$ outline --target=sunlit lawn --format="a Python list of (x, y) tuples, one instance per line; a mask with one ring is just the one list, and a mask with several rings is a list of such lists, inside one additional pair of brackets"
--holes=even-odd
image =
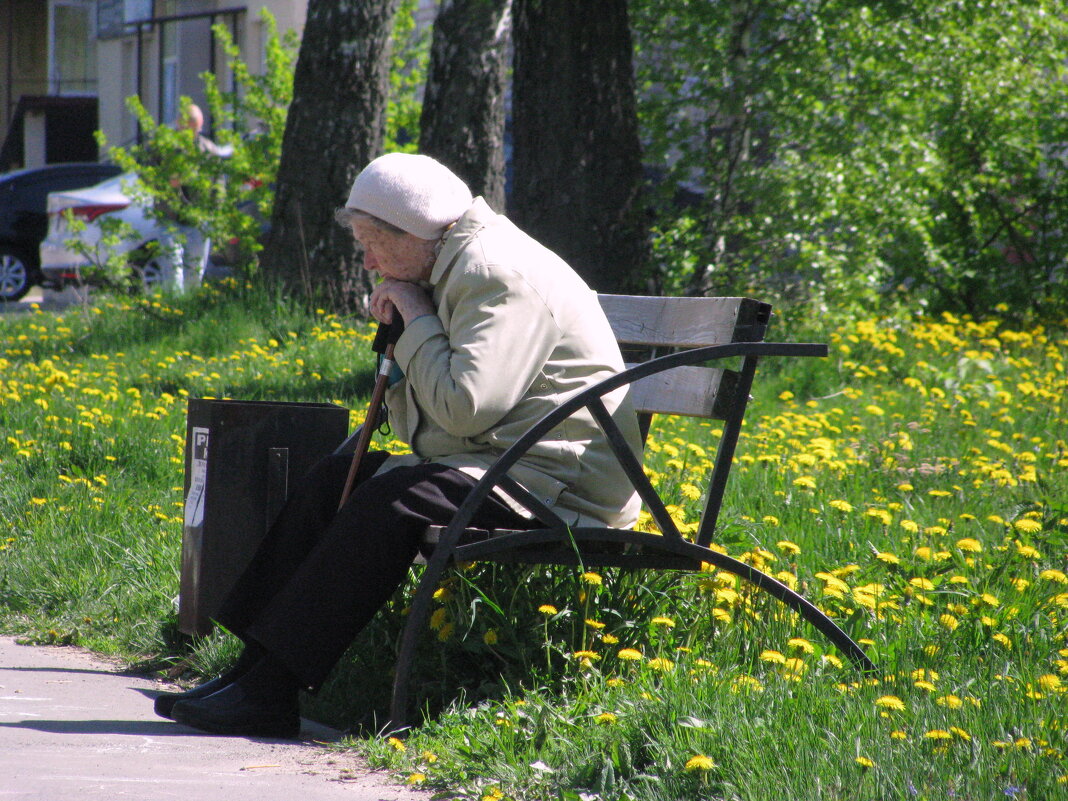
[[(360, 741), (358, 747), (414, 784), (448, 788), (469, 798), (1068, 798), (1068, 696), (1068, 426), (1065, 328), (945, 318), (934, 320), (856, 320), (807, 335), (831, 344), (831, 359), (769, 366), (758, 379), (716, 541), (727, 552), (763, 568), (819, 604), (869, 650), (882, 675), (866, 680), (793, 615), (724, 573), (650, 574), (464, 566), (442, 587), (427, 644), (440, 657), (425, 668), (442, 685), (463, 683), (465, 664), (504, 676), (512, 692), (474, 706), (468, 696), (406, 739)], [(366, 325), (231, 290), (184, 299), (108, 301), (59, 315), (38, 313), (0, 318), (0, 513), (6, 525), (0, 549), (0, 612), (4, 629), (42, 641), (79, 642), (135, 660), (174, 656), (186, 397), (197, 396), (339, 402), (361, 417), (371, 369)], [(694, 525), (719, 431), (709, 423), (659, 419), (648, 445), (647, 471), (673, 501), (672, 513), (682, 525)], [(343, 674), (319, 705), (344, 706), (373, 657), (356, 647), (345, 663), (366, 668)], [(374, 669), (388, 686), (389, 654)]]

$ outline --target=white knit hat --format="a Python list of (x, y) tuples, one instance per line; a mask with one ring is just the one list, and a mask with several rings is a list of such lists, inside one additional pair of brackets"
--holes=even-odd
[(391, 153), (375, 159), (358, 174), (352, 186), (346, 207), (368, 213), (422, 239), (437, 239), (444, 227), (454, 222), (466, 212), (473, 202), (473, 196), (465, 183), (445, 166), (431, 157), (413, 154)]

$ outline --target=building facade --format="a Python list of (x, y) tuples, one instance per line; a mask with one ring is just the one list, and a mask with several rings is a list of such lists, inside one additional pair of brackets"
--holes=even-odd
[(221, 87), (230, 88), (232, 80), (221, 45), (211, 27), (224, 24), (240, 49), (242, 58), (254, 72), (263, 68), (268, 31), (260, 12), (266, 8), (275, 18), (279, 31), (303, 29), (308, 0), (25, 0), (0, 0), (0, 172), (64, 161), (96, 160), (100, 154), (93, 131), (102, 130), (109, 145), (131, 144), (138, 136), (137, 121), (127, 108), (126, 97), (137, 96), (158, 122), (171, 123), (177, 117), (180, 96), (188, 96), (206, 108), (201, 73), (215, 73)]

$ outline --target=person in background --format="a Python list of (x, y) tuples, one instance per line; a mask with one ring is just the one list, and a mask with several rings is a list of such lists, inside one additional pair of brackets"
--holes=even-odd
[[(177, 199), (172, 203), (165, 204), (162, 208), (166, 223), (166, 234), (162, 237), (160, 245), (164, 286), (171, 290), (181, 292), (198, 286), (203, 279), (211, 247), (211, 240), (186, 209), (194, 200), (191, 187), (183, 181), (181, 176), (175, 175), (170, 178), (170, 185), (176, 191)], [(225, 152), (209, 138), (203, 135), (204, 117), (202, 109), (195, 104), (190, 104), (183, 109), (177, 127), (193, 132), (195, 146), (199, 152), (218, 158), (225, 158)]]
[[(250, 565), (226, 599), (216, 620), (246, 644), (234, 669), (186, 693), (167, 693), (155, 698), (156, 713), (207, 732), (295, 738), (300, 730), (298, 692), (318, 689), (348, 645), (405, 580), (426, 526), (447, 524), (481, 475), (532, 425), (568, 397), (624, 369), (617, 343), (595, 294), (565, 262), (472, 195), (464, 182), (440, 163), (423, 155), (389, 154), (374, 160), (357, 176), (338, 219), (364, 248), (364, 267), (380, 279), (370, 298), (370, 310), (383, 323), (401, 317), (405, 326), (393, 353), (401, 372), (387, 392), (388, 419), (395, 435), (411, 445), (411, 455), (367, 454), (346, 505), (337, 508), (352, 457), (338, 454), (320, 461), (287, 502)], [(630, 527), (636, 521), (640, 502), (591, 414), (582, 411), (559, 426), (517, 463), (509, 475), (569, 524)], [(521, 529), (539, 525), (515, 499), (499, 492), (489, 497), (472, 521), (477, 527)], [(641, 448), (636, 416), (625, 388), (605, 396), (605, 405), (637, 456)]]

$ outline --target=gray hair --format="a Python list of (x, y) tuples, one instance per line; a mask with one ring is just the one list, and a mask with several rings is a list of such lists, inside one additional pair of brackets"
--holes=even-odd
[(349, 229), (356, 220), (364, 220), (386, 232), (395, 235), (402, 235), (408, 232), (393, 224), (371, 214), (357, 209), (343, 207), (336, 210), (334, 216), (335, 221), (344, 228)]

